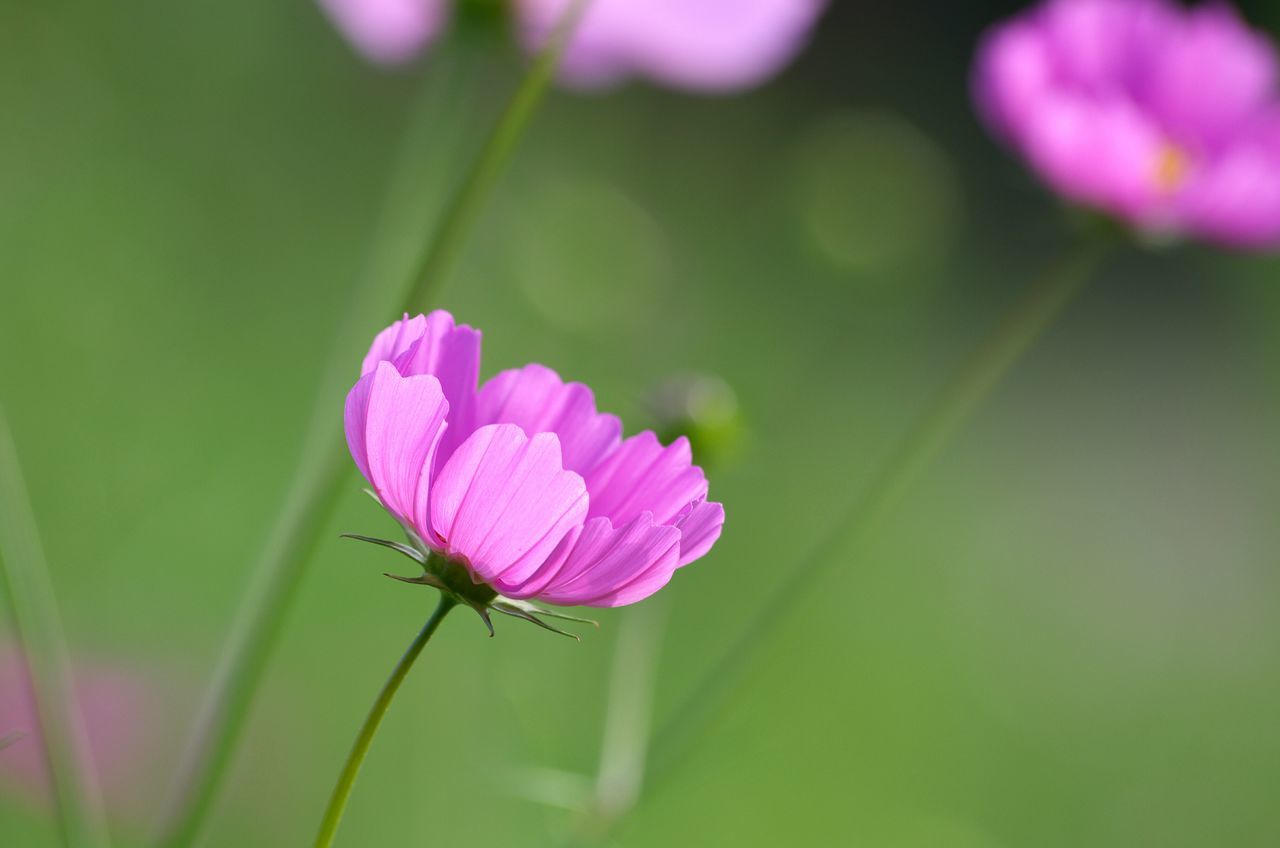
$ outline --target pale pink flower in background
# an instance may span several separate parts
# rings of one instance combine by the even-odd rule
[[[155,786],[157,759],[165,732],[165,705],[155,680],[137,669],[123,664],[100,662],[76,662],[72,670],[93,762],[110,808],[136,817],[143,814]],[[40,804],[52,802],[38,721],[34,711],[24,659],[16,647],[0,643],[0,735],[14,740],[0,752],[0,789]]]
[[[1045,182],[1068,199],[1115,215],[1139,230],[1158,235],[1191,235],[1229,246],[1266,247],[1280,242],[1280,101],[1277,97],[1277,56],[1272,42],[1246,25],[1227,5],[1213,4],[1188,9],[1167,0],[1052,0],[992,29],[980,44],[973,86],[980,112],[994,131],[1018,150]]]
[[[758,85],[779,72],[806,43],[826,0],[596,0],[589,5],[562,60],[563,78],[576,85],[595,86],[612,84],[632,76],[642,76],[672,87],[708,91],[734,91]],[[570,0],[516,0],[526,45],[540,47],[566,9]]]
[[[804,46],[827,0],[591,0],[566,50],[562,64],[562,79],[573,86],[594,87],[613,84],[630,77],[645,77],[667,86],[704,91],[734,91],[758,85],[779,72]],[[333,22],[364,55],[376,62],[392,64],[411,59],[434,40],[447,19],[446,0],[320,0]],[[539,48],[568,8],[568,0],[510,0],[516,29],[523,44],[531,51]]]
[[[477,389],[481,334],[439,311],[397,322],[377,336],[345,405],[345,428],[352,457],[384,506],[405,526],[418,548],[465,568],[471,579],[510,599],[533,599],[561,605],[620,606],[642,600],[666,584],[677,569],[706,554],[721,533],[724,507],[707,500],[708,484],[683,437],[665,448],[650,431],[623,440],[620,420],[597,411],[591,390],[580,383],[566,383],[551,369],[536,364],[501,372]]]
[[[359,51],[372,61],[388,64],[401,63],[412,59],[428,44],[432,41],[447,22],[448,0],[319,0],[321,6],[336,26]]]

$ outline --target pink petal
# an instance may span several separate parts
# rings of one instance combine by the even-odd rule
[[[537,570],[571,529],[581,524],[587,515],[588,499],[585,485],[580,475],[563,469],[559,441],[554,434],[544,433],[529,437],[516,425],[504,424],[481,427],[464,442],[443,467],[431,490],[430,525],[443,543],[445,555],[467,564],[473,574],[501,591],[507,586],[517,586]]]
[[[1250,141],[1239,144],[1207,164],[1193,179],[1179,198],[1180,221],[1185,228],[1220,244],[1245,248],[1268,248],[1280,245],[1280,149],[1273,144]]]
[[[1164,32],[1176,22],[1176,15],[1165,0],[1051,0],[1025,17],[1040,27],[1052,54],[1057,78],[1063,86],[1102,95],[1130,92],[1150,53],[1157,48]]]
[[[1224,5],[1208,5],[1189,10],[1168,27],[1159,49],[1151,54],[1144,70],[1142,99],[1159,118],[1164,129],[1183,143],[1214,146],[1231,137],[1273,97],[1277,75],[1275,50],[1268,39],[1250,29],[1234,10]]]
[[[563,59],[563,76],[572,83],[587,86],[607,85],[631,75],[643,75],[672,86],[709,91],[731,91],[755,86],[778,72],[806,43],[815,22],[825,5],[824,0],[595,0],[589,6]],[[533,49],[542,44],[567,6],[566,0],[518,0],[525,42]]]
[[[558,436],[563,453],[564,467],[584,475],[621,441],[621,422],[615,416],[597,413],[592,390],[580,383],[564,383],[554,371],[541,365],[532,364],[520,369],[504,371],[485,383],[476,399],[476,424],[507,423],[518,425],[529,435],[551,431]]]
[[[675,526],[681,531],[679,566],[683,566],[705,555],[718,539],[721,534],[725,518],[723,504],[711,502],[702,502],[693,507],[688,514],[678,521]]]
[[[406,316],[379,333],[362,365],[362,374],[367,374],[383,361],[392,361],[405,377],[430,373],[438,378],[452,409],[460,404],[469,403],[476,390],[480,363],[481,333],[468,325],[457,325],[449,311],[437,310],[428,315]]]
[[[1091,98],[1062,92],[1043,96],[1026,131],[1024,141],[1028,158],[1053,187],[1072,200],[1090,204],[1139,223],[1156,213],[1167,197],[1158,180],[1159,164],[1168,144],[1150,120],[1126,100]]]
[[[1031,22],[1021,20],[996,28],[985,36],[978,49],[973,86],[975,100],[984,117],[999,135],[1014,139],[1021,138],[1035,115],[1036,104],[1053,82],[1054,71],[1050,49],[1041,27]]]
[[[381,362],[373,372],[362,377],[348,395],[344,414],[348,445],[354,460],[388,510],[404,522],[414,525],[416,516],[425,513],[432,457],[442,432],[449,407],[438,380],[432,375],[402,376],[391,363]]]
[[[626,440],[587,475],[587,487],[591,494],[590,516],[607,516],[616,527],[626,524],[645,511],[652,512],[657,523],[669,524],[691,503],[706,497],[707,482],[701,469],[693,464],[688,440],[682,437],[664,449],[652,431],[646,431]]]
[[[649,597],[667,585],[673,576],[676,566],[674,557],[669,557],[625,585],[612,592],[587,601],[582,601],[577,605],[596,607],[620,607],[636,603]]]
[[[389,64],[401,63],[413,58],[440,30],[446,17],[447,7],[445,0],[320,0],[320,5],[345,37],[367,58],[375,62]]]
[[[402,318],[378,333],[362,363],[361,375],[374,371],[379,363],[385,361],[391,362],[402,354],[426,332],[427,320],[426,316],[420,314],[411,318],[406,313]]]
[[[344,404],[344,427],[350,454],[365,480],[371,480],[366,440],[366,424],[370,394],[374,380],[374,374],[370,373],[361,377],[349,392]]]
[[[445,462],[456,447],[475,428],[473,411],[480,364],[481,333],[468,325],[456,325],[452,314],[443,310],[436,310],[428,315],[406,316],[381,332],[376,338],[363,364],[363,373],[369,373],[380,361],[392,361],[405,377],[429,373],[439,380],[449,407],[449,426],[437,451],[437,467]]]
[[[1155,233],[1195,233],[1231,246],[1268,246],[1277,243],[1277,147],[1257,129],[1274,106],[1280,69],[1273,44],[1222,3],[1188,9],[1168,0],[1051,0],[997,28],[984,39],[975,67],[974,93],[980,110],[996,131],[1012,140],[1042,178],[1061,195],[1118,216],[1139,229]]]
[[[425,316],[422,333],[395,357],[395,365],[404,375],[431,374],[439,379],[449,406],[449,428],[442,440],[437,458],[437,467],[443,464],[457,447],[475,428],[474,409],[481,354],[481,333],[466,325],[456,325],[451,314],[441,309]]]
[[[520,594],[512,597],[535,597],[548,603],[594,606],[621,606],[639,601],[666,585],[675,570],[705,555],[720,535],[724,521],[722,504],[704,502],[690,507],[675,525],[654,524],[652,513],[644,512],[626,526],[616,529],[604,517],[590,518],[581,529],[570,534],[535,575],[519,588]]]
[[[590,519],[578,533],[571,534],[539,573],[519,589],[524,597],[536,596],[540,601],[566,605],[617,606],[646,597],[666,583],[678,565],[680,533],[674,526],[655,524],[652,513],[645,511],[627,525],[614,529],[604,517]],[[641,584],[650,590],[628,589]],[[631,599],[618,602],[624,596]]]
[[[158,767],[168,759],[165,742],[173,728],[168,727],[174,684],[172,670],[148,669],[120,659],[82,661],[76,657],[72,665],[73,684],[93,765],[96,769],[107,801],[115,814],[123,813],[135,823],[151,813],[151,803],[157,789]],[[41,805],[54,801],[24,655],[17,646],[0,637],[0,738],[16,730],[24,735],[0,753],[0,795],[20,794]],[[12,838],[2,840],[7,847],[17,844]]]

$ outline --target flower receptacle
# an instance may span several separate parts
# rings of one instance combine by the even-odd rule
[[[482,582],[476,582],[465,565],[443,556],[425,546],[411,533],[409,544],[355,534],[343,534],[343,538],[348,538],[390,548],[413,560],[422,567],[422,575],[408,576],[385,573],[389,577],[401,582],[434,587],[455,603],[469,607],[479,615],[492,637],[495,633],[490,613],[495,612],[532,623],[542,628],[580,641],[578,636],[548,624],[543,619],[547,617],[599,626],[596,621],[538,607],[525,601],[503,597],[492,587]]]

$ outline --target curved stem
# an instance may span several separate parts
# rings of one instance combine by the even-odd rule
[[[712,722],[718,709],[756,651],[805,595],[804,589],[818,583],[823,570],[848,559],[847,552],[898,504],[909,488],[952,440],[1021,356],[1090,280],[1111,242],[1098,237],[1067,254],[1036,279],[975,350],[911,428],[864,494],[818,545],[791,570],[731,644],[669,716],[653,738],[649,787],[654,786],[677,767]]]
[[[419,655],[444,618],[457,603],[450,595],[441,594],[439,604],[415,639],[404,653],[384,685],[362,725],[334,788],[315,842],[316,848],[326,848],[332,844],[344,813],[346,805],[366,756],[383,718],[400,686]]]
[[[101,792],[95,773],[76,695],[56,597],[20,468],[18,457],[2,406],[0,409],[0,582],[4,583],[22,655],[56,807],[62,840],[66,846],[107,846],[110,842]],[[0,749],[20,740],[24,734],[19,730],[0,739]]]
[[[638,799],[643,784],[658,661],[668,604],[660,597],[628,610],[619,630],[610,682],[597,778],[589,807],[579,824],[585,841],[594,830],[607,827],[609,822],[628,811]]]
[[[224,647],[219,666],[183,755],[157,843],[164,848],[183,848],[194,841],[212,804],[232,756],[254,694],[321,533],[351,473],[332,412],[342,396],[330,390],[348,378],[350,362],[345,342],[335,346],[308,429],[299,469],[253,573],[252,581]],[[549,87],[568,36],[587,2],[578,0],[565,15],[513,97],[444,215],[394,313],[423,310],[437,291],[488,194]],[[356,308],[340,339],[356,334],[366,338],[370,329]]]

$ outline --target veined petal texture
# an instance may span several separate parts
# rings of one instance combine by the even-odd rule
[[[402,376],[391,363],[382,362],[370,373],[362,377],[348,395],[344,417],[348,445],[354,460],[384,505],[403,522],[413,523],[416,515],[425,510],[433,455],[444,428],[449,407],[437,378],[431,375]]]
[[[447,556],[463,563],[479,578],[499,589],[522,582],[545,561],[567,533],[586,519],[588,498],[582,476],[563,468],[559,443],[555,434],[543,433],[529,438],[518,425],[502,424],[482,427],[464,441],[442,469],[432,489],[430,523]]]

